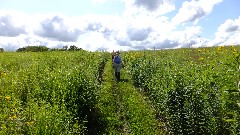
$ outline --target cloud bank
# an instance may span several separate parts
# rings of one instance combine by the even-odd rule
[[[0,10],[0,48],[11,51],[29,45],[42,45],[51,48],[61,48],[65,45],[74,45],[90,51],[103,50],[109,51],[116,50],[130,50],[153,49],[153,48],[160,49],[173,48],[190,47],[213,46],[228,44],[240,44],[239,40],[236,38],[240,36],[240,17],[236,19],[228,19],[220,25],[216,31],[215,36],[212,40],[201,37],[203,27],[197,24],[199,19],[203,18],[212,12],[214,6],[222,2],[222,0],[199,0],[185,1],[172,19],[164,15],[175,10],[174,0],[122,0],[125,4],[125,12],[121,15],[101,15],[91,14],[83,16],[77,16],[71,17],[60,14],[50,14],[46,15],[36,14],[30,14]],[[94,0],[95,3],[102,3],[107,2],[104,0]],[[193,25],[183,25],[186,23],[190,23]],[[181,25],[181,29],[177,28]]]
[[[179,10],[179,11],[176,16],[172,18],[172,20],[175,24],[179,24],[188,22],[192,22],[196,21],[196,22],[201,18],[211,13],[214,7],[215,6],[223,1],[221,0],[194,0],[190,1],[187,1],[183,2],[182,6]]]
[[[21,26],[18,26],[14,25],[14,19],[13,21],[12,16],[8,15],[2,15],[0,18],[0,36],[11,37],[15,37],[20,35],[21,34],[26,34],[25,28]]]

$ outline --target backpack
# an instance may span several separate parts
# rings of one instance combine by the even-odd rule
[[[121,63],[121,58],[117,56],[114,58],[114,63],[119,64]]]

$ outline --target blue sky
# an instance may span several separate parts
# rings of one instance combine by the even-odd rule
[[[98,50],[105,50],[109,51],[114,49],[125,50],[133,50],[159,48],[157,49],[171,48],[211,46],[240,44],[240,10],[237,5],[240,5],[240,0],[148,0],[59,0],[0,0],[0,47],[9,50],[15,50],[20,47],[28,45],[44,45],[51,48],[60,48],[65,45],[75,45],[84,49],[93,51]]]
[[[0,7],[2,9],[12,9],[20,11],[23,11],[27,13],[50,13],[55,12],[61,13],[72,16],[78,16],[88,14],[120,14],[123,12],[124,8],[124,3],[120,1],[116,0],[108,1],[106,3],[102,3],[96,2],[89,0],[2,0]]]
[[[217,29],[219,25],[220,25],[228,19],[235,19],[239,17],[240,15],[240,10],[239,6],[240,4],[240,0],[222,0],[224,1],[215,7],[214,8],[212,13],[205,18],[200,21],[199,24],[200,25],[205,28],[203,35],[204,37],[206,34],[206,38],[209,37],[213,36],[214,33]]]

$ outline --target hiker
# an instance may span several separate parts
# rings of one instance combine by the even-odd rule
[[[113,60],[113,65],[115,72],[115,76],[119,82],[120,79],[120,72],[122,61],[120,56],[118,55],[120,54],[119,51],[117,51]]]
[[[111,54],[112,56],[112,63],[114,59],[116,52],[115,54],[114,49]]]

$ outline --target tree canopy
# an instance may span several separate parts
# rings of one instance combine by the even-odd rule
[[[0,52],[4,52],[4,49],[2,48],[0,48]]]
[[[22,48],[17,49],[17,52],[44,52],[49,50],[50,49],[45,46],[27,46]]]

